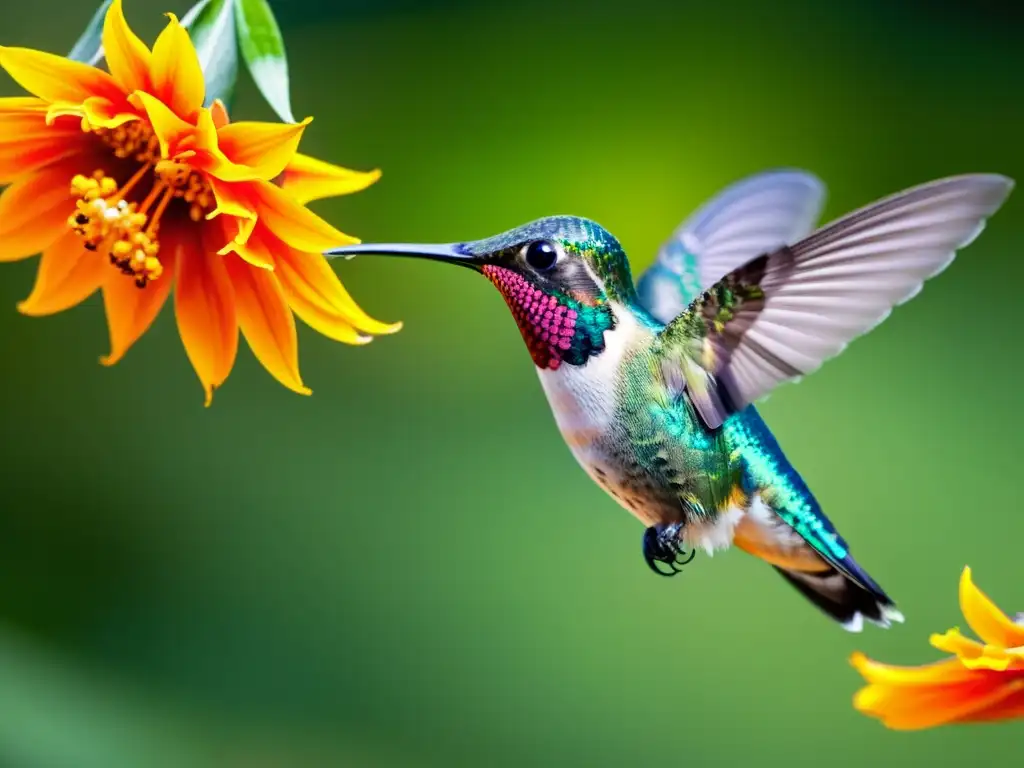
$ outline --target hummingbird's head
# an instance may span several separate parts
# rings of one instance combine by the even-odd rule
[[[442,261],[467,267],[482,273],[503,294],[537,367],[555,369],[563,363],[581,365],[605,348],[604,334],[616,326],[619,314],[635,303],[636,295],[627,258],[616,238],[598,224],[578,217],[557,216],[541,219],[483,240],[442,245],[410,244],[363,244],[335,249],[326,256],[350,256],[364,254],[400,255]]]

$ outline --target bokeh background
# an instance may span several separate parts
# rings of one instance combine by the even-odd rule
[[[97,365],[107,340],[99,300],[42,321],[19,316],[13,305],[31,289],[35,260],[0,268],[0,418],[0,765],[27,768],[380,766],[987,765],[1020,750],[1020,723],[897,734],[854,712],[850,699],[861,682],[846,661],[855,648],[896,663],[932,660],[927,634],[960,623],[955,586],[964,563],[1007,610],[1024,610],[1019,392],[1024,260],[1024,201],[1019,190],[976,243],[909,305],[802,384],[779,390],[763,407],[764,415],[862,561],[904,608],[907,625],[850,637],[817,613],[764,565],[740,553],[699,559],[676,580],[654,578],[640,559],[640,526],[588,481],[559,438],[517,330],[496,292],[473,274],[428,263],[364,259],[337,265],[349,289],[374,315],[407,322],[404,332],[357,350],[300,329],[302,366],[313,397],[297,397],[276,384],[243,348],[237,367],[208,410],[168,312],[115,369]],[[598,219],[621,238],[638,271],[682,218],[722,186],[749,172],[784,165],[808,168],[829,183],[828,218],[915,183],[951,173],[988,170],[1024,177],[1021,14],[995,4],[785,0],[776,3],[305,1],[276,2],[290,52],[296,113],[315,115],[303,148],[343,165],[384,168],[383,181],[365,193],[315,206],[339,226],[368,240],[454,240],[485,236],[547,213],[573,213]],[[79,0],[35,0],[4,7],[0,42],[66,52],[95,8]],[[128,18],[150,41],[179,0],[129,0]],[[236,116],[271,116],[247,81],[235,105]]]

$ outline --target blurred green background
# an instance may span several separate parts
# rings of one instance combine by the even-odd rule
[[[473,274],[421,262],[362,259],[337,266],[348,288],[373,315],[407,322],[404,332],[361,349],[338,345],[300,328],[301,360],[312,398],[293,396],[262,371],[246,348],[208,411],[168,311],[118,367],[97,365],[108,344],[99,300],[42,321],[19,316],[13,305],[30,291],[36,260],[0,267],[3,447],[0,506],[0,765],[21,768],[364,766],[887,765],[987,765],[1020,749],[1020,723],[897,734],[854,712],[849,699],[861,682],[846,660],[855,648],[893,663],[931,661],[928,634],[961,623],[955,590],[962,565],[1009,611],[1023,610],[1018,399],[1024,199],[1018,190],[981,238],[915,300],[804,383],[779,390],[762,408],[767,420],[863,563],[898,601],[909,623],[852,637],[836,628],[762,564],[740,553],[698,559],[679,579],[656,579],[640,560],[640,526],[588,481],[562,444],[518,333],[497,293]],[[367,240],[455,240],[486,236],[540,215],[567,212],[596,218],[621,238],[638,272],[681,219],[726,183],[766,167],[799,165],[829,184],[828,218],[920,181],[968,170],[1024,176],[1021,15],[992,5],[784,0],[774,4],[617,2],[277,2],[289,49],[296,113],[314,115],[303,149],[347,166],[384,169],[383,181],[365,193],[314,206],[339,226]],[[3,10],[0,42],[66,52],[95,7],[79,0],[32,0]],[[128,0],[130,22],[151,41],[177,0]],[[269,118],[269,111],[246,82],[234,115]]]

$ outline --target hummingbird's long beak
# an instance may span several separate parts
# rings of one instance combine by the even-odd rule
[[[385,244],[361,244],[342,247],[325,252],[325,256],[329,258],[339,257],[350,258],[359,255],[385,255],[427,259],[451,263],[479,270],[484,262],[482,258],[466,250],[465,245],[460,243],[446,244],[420,244],[389,243]]]

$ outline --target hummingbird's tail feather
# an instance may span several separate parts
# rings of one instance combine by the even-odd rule
[[[860,632],[865,620],[886,628],[893,622],[902,622],[904,617],[884,592],[868,588],[831,564],[827,564],[827,569],[813,572],[772,566],[795,588],[822,611],[842,625],[844,629],[853,632]]]

